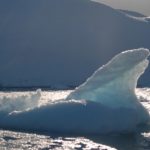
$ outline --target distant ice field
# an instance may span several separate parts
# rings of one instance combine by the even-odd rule
[[[39,105],[41,105],[53,102],[61,99],[65,99],[73,90],[63,90],[55,91],[51,90],[47,91],[43,91],[40,89],[39,89],[35,91],[23,91],[19,92],[21,91],[9,92],[11,91],[7,92],[8,91],[2,92],[1,90],[0,95],[0,99],[6,98],[9,99],[14,99],[26,97],[30,97],[32,95],[36,95],[38,91],[40,94],[40,98],[38,102]],[[137,88],[136,90],[136,94],[139,99],[140,99],[142,104],[150,111],[150,108],[148,107],[150,103],[150,88]],[[18,100],[19,102],[19,99]]]
[[[7,99],[9,101],[14,100],[14,99],[18,101],[18,103],[21,99],[22,97],[23,101],[25,97],[31,98],[29,97],[33,96],[37,95],[37,93],[39,93],[39,97],[37,97],[37,99],[34,100],[39,102],[37,102],[39,106],[49,104],[47,103],[55,102],[61,99],[65,99],[72,91],[73,93],[73,90],[66,90],[52,91],[54,90],[47,91],[43,91],[40,89],[39,89],[35,91],[23,91],[19,92],[21,91],[9,92],[11,91],[7,92],[8,91],[2,92],[1,90],[0,95],[0,100],[5,99],[3,100]],[[144,108],[145,106],[150,113],[150,88],[137,88],[136,91],[135,90],[137,96],[140,101],[144,106]]]

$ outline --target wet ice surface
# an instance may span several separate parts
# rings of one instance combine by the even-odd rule
[[[75,150],[80,150],[82,149],[87,150],[91,149],[96,150],[112,150],[116,149],[121,150],[149,150],[150,148],[150,132],[149,128],[148,131],[144,133],[131,134],[125,135],[109,135],[101,136],[99,135],[81,136],[57,135],[52,135],[41,133],[35,133],[37,134],[29,133],[24,133],[12,131],[6,131],[1,129],[0,132],[0,150],[18,150],[22,149],[35,150],[39,149],[42,150],[55,149],[62,150],[60,149],[68,150],[77,149]],[[38,106],[39,105],[41,105],[64,98],[72,91],[70,90],[68,91],[42,91]],[[150,111],[150,89],[148,88],[145,88],[141,89],[137,89],[136,91],[139,98],[143,105]],[[7,99],[21,96],[25,96],[30,95],[36,93],[34,92],[0,92],[0,98],[6,97]]]

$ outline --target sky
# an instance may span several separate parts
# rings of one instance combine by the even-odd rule
[[[129,10],[138,12],[143,14],[147,16],[150,16],[150,0],[94,0],[92,1],[97,1],[108,5],[114,8]]]

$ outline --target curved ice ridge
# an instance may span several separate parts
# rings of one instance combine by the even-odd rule
[[[72,133],[78,134],[85,133],[93,133],[100,134],[98,133],[125,132],[131,132],[136,131],[138,125],[147,123],[149,120],[149,115],[147,111],[141,104],[137,98],[135,92],[137,81],[148,65],[149,50],[141,48],[142,49],[130,50],[121,53],[117,55],[110,61],[105,65],[98,69],[85,83],[80,86],[65,99],[55,103],[20,112],[15,112],[7,114],[0,113],[0,128],[33,131],[45,131],[49,132]]]
[[[140,48],[142,49],[133,50],[129,50],[121,53],[117,55],[110,61],[105,65],[99,68],[91,77],[87,79],[87,81],[78,87],[77,87],[75,91],[70,94],[67,98],[68,99],[83,99],[92,101],[99,102],[102,104],[112,107],[136,107],[137,99],[135,92],[135,89],[137,85],[137,82],[139,78],[144,72],[147,67],[149,62],[147,58],[149,55],[149,51],[148,49],[144,49]]]

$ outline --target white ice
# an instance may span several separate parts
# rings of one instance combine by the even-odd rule
[[[0,99],[0,112],[7,113],[11,113],[13,111],[23,111],[27,109],[31,109],[37,106],[38,106],[39,101],[41,96],[41,91],[39,88],[36,92],[36,93],[33,94],[31,93],[27,95],[22,95],[18,96],[16,92],[16,96],[11,97],[7,95],[8,96],[1,96]]]

